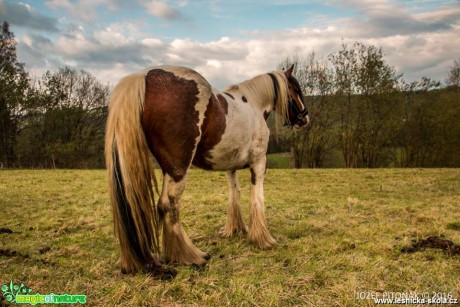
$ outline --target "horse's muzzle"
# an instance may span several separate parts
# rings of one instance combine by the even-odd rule
[[[310,122],[309,115],[306,115],[306,116],[299,120],[297,122],[293,127],[296,128],[300,128],[309,124]]]

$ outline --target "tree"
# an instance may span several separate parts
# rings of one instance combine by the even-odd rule
[[[403,86],[401,90],[401,111],[399,132],[395,136],[394,141],[395,161],[397,166],[404,167],[455,167],[459,165],[460,159],[460,125],[458,119],[460,115],[460,106],[457,102],[456,93],[449,88],[441,89],[439,81],[435,81],[424,76],[422,79]]]
[[[446,84],[455,88],[456,88],[457,94],[457,102],[460,103],[460,64],[459,60],[455,60],[453,66],[451,66],[450,70],[446,78]]]
[[[289,140],[291,150],[294,160],[294,165],[297,169],[303,166],[312,167],[322,167],[327,154],[331,151],[334,146],[333,135],[332,131],[335,119],[334,108],[330,95],[332,92],[332,73],[326,63],[321,62],[315,58],[315,54],[311,53],[307,57],[302,59],[296,56],[290,59],[286,59],[279,66],[289,67],[292,63],[296,63],[294,73],[301,86],[306,99],[307,107],[310,115],[311,123],[301,128],[285,134],[285,138]]]
[[[29,78],[23,64],[17,61],[16,52],[16,43],[13,32],[9,31],[9,24],[4,21],[0,35],[0,167],[9,167],[13,166],[15,159],[15,153],[16,137],[20,129],[20,118],[23,114],[23,106],[28,94],[29,86]]]
[[[434,148],[434,139],[433,135],[434,125],[431,114],[430,105],[433,99],[431,90],[437,87],[439,83],[425,77],[419,81],[415,81],[409,84],[402,83],[401,88],[401,94],[400,105],[401,109],[400,116],[400,128],[398,133],[395,138],[394,145],[396,152],[396,165],[402,167],[425,167],[429,165],[430,158],[433,154]]]
[[[384,62],[382,49],[374,46],[366,46],[362,43],[356,42],[351,49],[345,43],[339,52],[330,55],[329,58],[334,68],[335,98],[339,106],[340,129],[339,140],[346,167],[377,167],[383,149],[388,143],[396,127],[392,121],[395,103],[395,96],[401,75],[397,75],[395,69]]]
[[[44,167],[103,167],[103,139],[106,115],[106,108],[110,87],[102,84],[86,71],[78,71],[65,67],[54,73],[48,71],[37,85],[37,93],[33,108],[29,108],[29,115],[26,128],[21,135],[21,141],[20,152],[22,156],[29,157],[29,165],[39,164]],[[34,138],[33,144],[29,143]]]

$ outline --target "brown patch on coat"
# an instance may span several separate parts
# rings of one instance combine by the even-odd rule
[[[232,94],[225,92],[223,93],[225,94],[234,100],[234,96]]]
[[[256,175],[254,170],[251,166],[250,170],[251,174],[251,183],[252,185],[256,185]]]
[[[195,148],[195,139],[201,134],[198,128],[199,118],[199,112],[194,108],[198,102],[199,89],[196,81],[182,78],[162,69],[152,69],[146,76],[146,86],[144,107],[141,120],[142,125],[148,145],[163,171],[169,175],[177,182],[181,180],[185,174],[189,166],[193,156],[193,152]],[[197,78],[202,78],[197,72]]]
[[[247,98],[244,96],[242,96],[242,101],[246,103],[247,103]]]
[[[201,128],[202,136],[198,146],[192,163],[196,166],[208,170],[213,169],[213,163],[209,160],[213,158],[210,152],[221,140],[226,128],[226,116],[228,113],[228,103],[223,95],[218,94],[216,98],[213,94],[210,98],[205,113],[205,117]]]

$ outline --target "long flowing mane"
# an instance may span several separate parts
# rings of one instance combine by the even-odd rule
[[[275,71],[271,73],[277,80],[277,85],[268,74],[263,74],[237,84],[229,86],[225,91],[239,90],[243,95],[247,97],[249,101],[259,101],[262,93],[268,93],[268,99],[274,101],[276,95],[276,100],[274,103],[274,107],[276,115],[275,121],[276,123],[276,132],[282,126],[288,117],[288,88],[287,79],[283,72]],[[277,86],[277,89],[275,93],[275,86]]]

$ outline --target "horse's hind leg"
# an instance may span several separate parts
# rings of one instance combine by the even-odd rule
[[[250,206],[249,225],[248,240],[260,248],[269,248],[275,245],[276,241],[270,234],[267,228],[264,211],[265,211],[264,205],[263,184],[266,165],[266,157],[264,156],[259,162],[251,166],[251,193]]]
[[[158,207],[163,227],[163,243],[165,258],[166,262],[172,262],[186,264],[188,265],[193,264],[201,266],[206,264],[206,263],[209,258],[209,254],[204,253],[194,246],[190,239],[183,230],[180,222],[179,207],[180,199],[185,188],[187,175],[185,175],[180,181],[176,182],[169,175],[164,174],[163,188]]]
[[[233,170],[226,173],[228,181],[229,193],[229,199],[227,213],[227,219],[226,223],[224,227],[221,231],[221,234],[226,237],[229,237],[236,233],[247,233],[247,228],[243,220],[241,215],[240,204],[240,190],[239,185],[237,180],[236,171]]]

